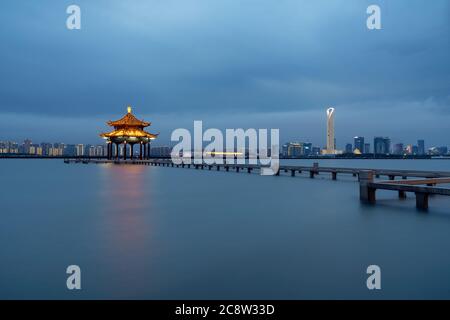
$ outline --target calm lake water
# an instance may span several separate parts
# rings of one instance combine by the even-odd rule
[[[377,206],[367,206],[359,202],[358,185],[354,177],[338,176],[338,181],[332,181],[328,175],[322,174],[315,179],[302,176],[263,177],[255,174],[193,170],[161,167],[67,164],[60,160],[0,160],[1,193],[0,254],[0,298],[117,299],[308,299],[316,298],[335,299],[426,298],[450,298],[450,197],[432,197],[428,214],[416,212],[414,196],[400,202],[394,192],[379,192]],[[450,171],[450,160],[328,160],[319,162],[324,166],[418,169]],[[69,291],[66,287],[66,267],[73,264],[80,265],[82,272],[82,291]],[[366,267],[372,264],[380,265],[382,275],[382,291],[369,291],[366,286]],[[296,161],[289,162],[310,165],[313,161]]]

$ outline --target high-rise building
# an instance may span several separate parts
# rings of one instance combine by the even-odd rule
[[[391,143],[389,138],[387,137],[375,137],[374,140],[374,154],[390,154],[391,150],[390,152],[391,146],[390,148]]]
[[[30,149],[32,142],[30,139],[26,139],[23,144],[23,153],[26,154],[30,154]]]
[[[315,155],[320,155],[321,153],[321,148],[317,146],[316,146],[312,148],[312,153],[310,154]]]
[[[347,143],[345,149],[345,153],[347,154],[351,154],[353,151],[353,147],[351,143]]]
[[[328,154],[335,154],[336,152],[336,144],[334,126],[334,117],[335,109],[333,108],[328,108],[327,111],[327,143],[325,153]]]
[[[53,144],[44,142],[42,143],[41,144],[42,152],[44,156],[50,156],[50,149],[52,149],[52,145]]]
[[[171,148],[167,146],[156,146],[151,148],[150,155],[153,156],[160,157],[158,156],[165,157],[170,156],[172,148]]]
[[[312,143],[305,142],[304,144],[303,142],[303,155],[307,156],[311,155],[313,147],[312,149]]]
[[[65,149],[64,154],[66,156],[76,156],[76,145],[72,144],[68,144]]]
[[[95,156],[106,156],[107,154],[105,152],[105,146],[103,145],[97,145],[95,148]]]
[[[425,141],[423,140],[418,140],[418,153],[416,154],[421,155],[425,155]]]
[[[80,144],[76,145],[76,156],[84,156],[84,146],[83,144]]]
[[[362,153],[369,154],[370,152],[370,143],[365,143],[364,146],[364,152]]]
[[[283,157],[287,157],[288,149],[288,144],[284,144],[282,147],[282,151],[281,153]]]
[[[296,143],[292,142],[288,144],[288,157],[298,157],[302,155],[303,151],[303,145],[299,143]]]
[[[403,143],[398,143],[394,145],[393,150],[393,154],[398,155],[403,155],[404,153],[404,147]]]
[[[358,136],[354,137],[354,151],[359,150],[359,152],[364,153],[364,137],[361,137]]]

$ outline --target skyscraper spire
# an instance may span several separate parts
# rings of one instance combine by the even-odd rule
[[[335,140],[334,123],[334,117],[335,109],[331,107],[327,109],[327,148],[326,153],[329,154],[335,154],[336,152]]]

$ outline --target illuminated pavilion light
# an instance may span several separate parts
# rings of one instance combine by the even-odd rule
[[[241,152],[217,152],[214,151],[210,152],[206,152],[206,154],[215,155],[243,155],[243,153]]]

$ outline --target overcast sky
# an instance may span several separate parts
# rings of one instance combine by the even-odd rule
[[[310,141],[322,147],[325,143],[326,107],[336,107],[336,143],[341,148],[356,135],[362,135],[371,141],[375,135],[390,136],[393,142],[415,143],[418,138],[425,138],[428,146],[450,144],[450,0],[152,0],[110,0],[34,1],[2,0],[0,15],[0,140],[22,140],[28,137],[37,142],[102,143],[97,133],[108,130],[104,122],[121,118],[129,103],[137,116],[153,123],[149,131],[160,132],[159,144],[169,143],[171,131],[179,127],[192,128],[193,120],[204,120],[204,127],[233,128],[279,128],[282,141]],[[382,11],[382,30],[368,30],[366,26],[366,10],[369,4],[378,4]],[[66,25],[66,7],[74,3],[81,7],[81,30],[67,30]]]

